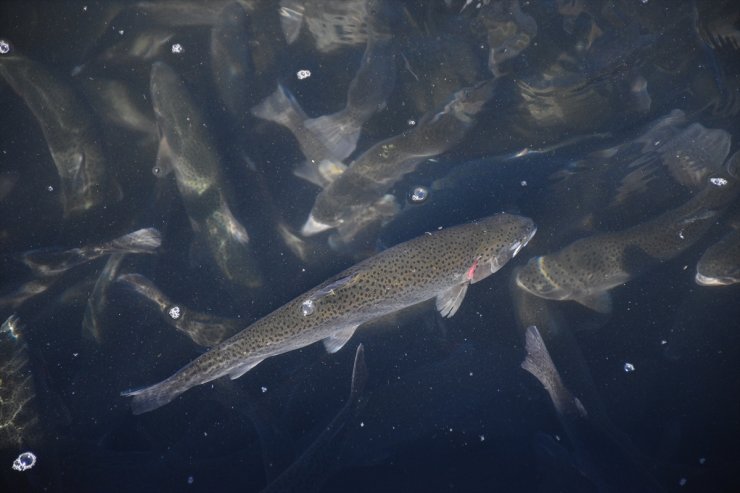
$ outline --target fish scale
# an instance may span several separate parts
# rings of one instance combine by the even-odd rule
[[[505,265],[534,235],[536,228],[529,218],[503,213],[467,224],[429,233],[391,248],[344,271],[284,305],[201,356],[161,383],[139,390],[123,393],[134,398],[132,406],[136,414],[156,409],[190,388],[228,374],[234,380],[267,358],[288,352],[322,340],[330,353],[339,350],[362,324],[424,301],[437,298],[437,307],[444,316],[452,316],[461,304],[468,285],[484,279]]]

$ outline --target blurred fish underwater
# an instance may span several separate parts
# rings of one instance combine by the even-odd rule
[[[6,0],[0,4],[0,427],[0,491],[477,492],[501,491],[570,492],[740,491],[740,386],[740,332],[740,5],[728,0],[93,0]]]

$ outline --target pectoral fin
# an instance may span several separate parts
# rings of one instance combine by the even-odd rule
[[[465,282],[454,286],[446,291],[438,294],[436,298],[436,307],[442,316],[448,318],[452,317],[458,310],[461,305],[467,291],[469,283]]]
[[[612,309],[612,300],[610,294],[606,291],[597,293],[586,296],[575,298],[575,301],[594,311],[605,314],[611,313]]]
[[[357,325],[341,329],[336,332],[331,336],[326,338],[322,341],[328,353],[334,353],[338,351],[350,340],[357,328]]]
[[[258,360],[233,368],[228,374],[231,380],[234,380],[244,375],[248,371],[253,368],[257,365],[262,362],[262,360]]]

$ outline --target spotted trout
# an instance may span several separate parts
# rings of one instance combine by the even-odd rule
[[[495,273],[519,252],[535,234],[536,228],[531,219],[515,215],[502,213],[470,223],[429,233],[386,250],[353,266],[291,301],[205,353],[165,380],[152,386],[122,393],[133,398],[133,413],[140,414],[161,407],[189,389],[227,375],[232,379],[240,377],[265,359],[322,341],[328,352],[334,353],[346,344],[360,325],[416,304],[435,298],[437,310],[445,317],[452,317],[459,308],[469,286]]]

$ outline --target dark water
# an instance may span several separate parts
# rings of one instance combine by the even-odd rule
[[[349,238],[324,233],[302,239],[303,259],[285,243],[276,226],[281,223],[298,236],[321,189],[292,173],[305,156],[287,128],[253,117],[248,110],[273,93],[278,82],[291,91],[309,118],[339,111],[363,58],[368,32],[352,16],[317,19],[344,2],[303,2],[305,22],[295,43],[287,44],[277,2],[246,0],[227,47],[252,59],[232,69],[238,82],[226,94],[215,81],[212,42],[225,2],[61,2],[4,2],[0,7],[0,38],[67,87],[95,130],[73,138],[90,139],[101,149],[105,171],[121,188],[101,186],[103,201],[80,212],[64,215],[61,181],[38,118],[10,83],[1,84],[0,318],[19,317],[18,334],[0,333],[0,491],[260,491],[297,460],[285,491],[738,491],[740,421],[738,286],[699,286],[694,280],[698,258],[738,223],[737,199],[722,209],[690,247],[664,261],[641,264],[629,281],[610,290],[614,310],[602,315],[572,301],[536,301],[546,314],[514,301],[513,275],[532,257],[558,251],[577,239],[636,227],[693,199],[701,187],[681,179],[668,162],[672,155],[702,176],[717,172],[737,149],[740,80],[738,8],[731,1],[493,2],[434,1],[374,2],[356,16],[380,12],[393,44],[394,87],[365,124],[349,164],[377,142],[409,130],[460,90],[496,76],[495,90],[463,139],[389,186],[400,210]],[[105,242],[141,228],[158,228],[163,242],[155,255],[125,255],[118,274],[142,274],[178,305],[200,313],[238,320],[239,330],[364,257],[427,232],[503,211],[530,216],[540,228],[536,237],[503,270],[471,288],[455,318],[442,319],[428,303],[359,331],[342,351],[329,355],[317,344],[267,360],[238,380],[223,379],[194,388],[161,409],[135,417],[121,391],[162,380],[206,350],[166,323],[166,316],[121,282],[112,282],[98,310],[97,338],[83,328],[83,317],[107,258],[97,258],[52,278],[36,275],[21,262],[25,251],[62,251]],[[248,287],[230,277],[198,242],[173,175],[154,176],[159,140],[149,87],[150,67],[163,61],[181,77],[217,154],[224,192],[234,216],[247,230],[262,286]],[[548,347],[565,384],[589,413],[577,422],[587,439],[578,444],[564,427],[541,383],[519,367],[525,355],[522,318],[543,320]],[[626,177],[649,152],[639,138],[676,109],[683,113],[679,131],[699,123],[702,132],[719,131],[729,150],[710,139],[678,138],[668,156],[647,164],[646,185],[621,196]],[[116,122],[121,113],[97,102],[103,80],[115,80],[132,93],[149,125],[137,129]],[[349,393],[356,344],[363,343],[369,379],[356,412],[340,413]],[[13,459],[26,450],[38,456],[33,469],[13,471]],[[20,301],[17,291],[35,279],[47,289]],[[604,150],[632,144],[635,148],[623,163]],[[50,94],[47,78],[29,77],[24,83]],[[57,92],[43,105],[73,109]],[[430,196],[419,204],[407,198],[420,185]],[[337,414],[342,426],[330,437],[322,433]],[[125,44],[148,32],[153,43]],[[491,48],[504,57],[489,65]],[[346,34],[329,43],[326,32]]]

